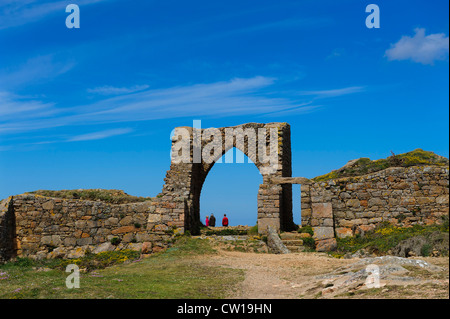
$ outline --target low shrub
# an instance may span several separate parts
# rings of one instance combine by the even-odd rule
[[[96,254],[89,254],[77,259],[70,259],[60,260],[60,262],[52,267],[63,270],[70,264],[75,264],[82,269],[86,269],[86,271],[89,271],[97,269],[101,269],[118,264],[139,259],[140,255],[140,251],[126,250],[119,251],[113,251],[103,252]]]
[[[256,225],[248,229],[247,234],[250,236],[255,236],[259,235],[258,230],[258,225]]]
[[[116,237],[112,237],[114,238],[111,238],[110,243],[111,241],[111,244],[116,246],[120,244],[121,241],[120,238]]]
[[[302,238],[304,247],[306,247],[308,250],[313,251],[315,250],[315,239],[311,237],[305,237],[307,238]]]
[[[300,227],[298,230],[299,233],[307,233],[311,235],[312,237],[314,234],[314,232],[311,226],[302,226],[304,227]]]

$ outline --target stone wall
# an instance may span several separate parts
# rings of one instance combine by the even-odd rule
[[[372,174],[356,177],[348,177],[302,185],[301,190],[302,225],[309,225],[313,227],[316,239],[323,240],[336,236],[341,238],[374,229],[376,225],[382,222],[388,222],[402,227],[415,224],[428,225],[442,222],[442,217],[449,215],[449,168],[437,166],[416,166],[407,168],[401,167],[393,167]]]
[[[175,204],[165,202],[159,198],[149,201],[119,205],[96,201],[54,198],[26,194],[12,197],[1,202],[0,219],[0,258],[6,260],[15,256],[38,258],[75,258],[83,256],[87,251],[96,252],[125,249],[140,250],[144,253],[152,253],[168,247],[174,234],[183,232],[184,228],[183,214],[176,213]]]

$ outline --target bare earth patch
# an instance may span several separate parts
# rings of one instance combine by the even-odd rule
[[[339,259],[334,258],[322,253],[295,253],[279,255],[273,254],[226,251],[221,250],[217,255],[201,256],[202,262],[207,265],[240,269],[245,270],[245,278],[238,288],[228,294],[227,298],[260,299],[332,298],[379,298],[383,299],[402,298],[449,298],[449,257],[421,258],[424,263],[398,257]],[[365,284],[368,274],[365,270],[368,264],[374,264],[379,266],[381,271],[381,287],[368,289]]]

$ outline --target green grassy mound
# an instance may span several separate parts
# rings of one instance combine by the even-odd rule
[[[29,194],[33,194],[43,196],[56,198],[71,199],[75,199],[96,201],[100,201],[115,204],[121,204],[139,202],[147,201],[152,199],[149,197],[138,197],[126,194],[124,191],[120,190],[91,189],[79,189],[77,190],[39,190],[26,193]]]
[[[372,161],[368,158],[362,158],[350,162],[342,168],[320,176],[313,178],[316,182],[345,177],[359,176],[372,173],[386,169],[390,167],[400,167],[423,166],[431,165],[436,166],[449,166],[449,159],[428,151],[424,151],[421,149],[415,149],[417,150],[397,155],[393,155],[386,158]]]

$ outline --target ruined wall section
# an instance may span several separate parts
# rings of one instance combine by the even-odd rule
[[[46,258],[78,258],[84,256],[88,251],[96,253],[106,251],[129,249],[149,253],[161,251],[169,246],[172,238],[175,234],[183,232],[183,215],[176,211],[176,204],[158,198],[152,201],[124,204],[110,204],[104,202],[44,197],[37,195],[25,194],[11,197],[8,203],[2,202],[3,207],[7,204],[9,209],[3,208],[0,215],[0,253],[4,260],[17,256],[41,259]]]
[[[438,166],[416,166],[407,168],[401,167],[393,167],[368,175],[335,179],[302,186],[301,191],[302,225],[309,225],[314,228],[317,239],[327,239],[335,235],[341,238],[355,235],[357,233],[372,230],[381,222],[388,222],[401,227],[417,224],[428,225],[442,223],[443,217],[449,215],[449,168]]]

